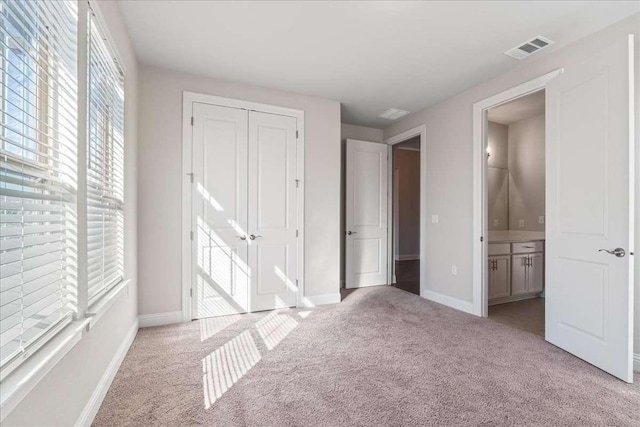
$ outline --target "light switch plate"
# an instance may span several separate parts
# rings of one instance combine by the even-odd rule
[[[453,275],[457,275],[457,267],[456,265],[452,265],[451,268],[451,274]]]
[[[540,224],[544,224],[544,216],[539,216],[538,219],[538,223]]]
[[[519,226],[520,228],[524,228],[524,220],[520,219],[522,220],[519,220]]]
[[[494,227],[498,227],[499,225],[499,221],[498,219],[494,219],[493,224]]]
[[[439,221],[439,216],[437,215],[432,215],[431,217],[431,221],[433,224],[437,224]]]

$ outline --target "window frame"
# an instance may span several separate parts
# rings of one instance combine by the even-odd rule
[[[56,326],[47,332],[47,339],[42,339],[18,356],[20,360],[14,358],[0,369],[0,422],[4,419],[20,402],[50,371],[69,352],[88,334],[98,321],[130,286],[131,278],[127,276],[126,243],[124,236],[121,241],[122,261],[122,278],[91,301],[89,306],[88,290],[86,245],[83,257],[80,252],[82,248],[78,247],[76,272],[78,276],[77,285],[78,302],[71,321]],[[77,81],[78,85],[77,100],[77,120],[74,125],[77,132],[77,180],[78,190],[76,195],[78,215],[83,194],[86,203],[87,180],[79,175],[87,173],[88,120],[89,94],[87,86],[90,60],[87,54],[90,37],[89,14],[93,14],[108,50],[122,74],[122,87],[124,99],[122,106],[122,204],[121,208],[123,228],[126,223],[127,191],[126,184],[127,145],[128,141],[127,135],[128,123],[126,119],[127,99],[126,93],[127,79],[126,69],[96,0],[70,0],[77,4]],[[33,120],[37,121],[38,143],[47,137],[41,126],[54,126],[58,124],[56,108],[52,109],[50,96],[44,96],[46,102],[38,103],[36,114]],[[39,162],[40,149],[36,154],[36,160],[30,161],[6,152],[3,142],[0,147],[0,154],[4,157],[40,170],[48,170],[47,164],[53,160],[48,159],[46,163]],[[79,244],[83,233],[85,243],[88,230],[80,228],[82,221],[78,221],[76,230]],[[7,102],[5,94],[8,89],[3,85],[0,100],[5,114],[4,102]],[[4,67],[0,67],[0,81],[4,82],[6,71]],[[40,84],[33,96],[42,98]],[[35,79],[43,71],[39,65]],[[80,159],[85,158],[83,172]],[[46,118],[46,125],[38,119]],[[84,213],[85,226],[87,212],[85,208]]]

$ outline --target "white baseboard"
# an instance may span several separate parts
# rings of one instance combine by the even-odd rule
[[[331,304],[336,304],[341,302],[341,296],[339,292],[338,293],[326,294],[311,296],[307,296],[303,298],[305,308],[306,307],[312,307]]]
[[[396,255],[395,258],[396,261],[417,260],[421,259],[419,254],[409,254],[407,255]]]
[[[75,425],[79,427],[90,426],[92,423],[117,373],[119,368],[136,336],[139,327],[138,320],[136,319],[114,356],[84,408]]]
[[[173,312],[169,312],[142,315],[138,316],[140,328],[148,327],[159,326],[183,322],[182,311],[177,311]]]
[[[455,298],[436,292],[428,290],[422,290],[421,296],[424,298],[447,306],[473,315],[473,303],[465,301]]]
[[[635,353],[633,356],[633,370],[637,372],[640,372],[640,353]]]

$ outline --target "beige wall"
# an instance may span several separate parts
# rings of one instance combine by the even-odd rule
[[[539,223],[538,216],[545,216],[545,114],[526,119],[508,125],[508,166],[510,179],[509,184],[509,229],[516,230],[545,231],[545,225]],[[524,220],[524,226],[520,227],[520,220]]]
[[[183,91],[188,91],[262,103],[303,110],[305,117],[305,296],[339,293],[340,261],[340,107],[339,102],[182,73],[151,67],[140,67],[140,149],[138,166],[139,180],[139,244],[140,315],[181,311],[181,277],[182,135]]]
[[[340,208],[340,276],[341,286],[344,286],[345,272],[345,216],[346,177],[346,139],[354,139],[379,143],[384,143],[383,129],[381,129],[342,123],[341,128],[341,175],[340,198],[341,203]]]
[[[383,143],[383,129],[360,126],[345,123],[341,123],[341,140],[346,143],[346,139],[355,139],[372,142]]]
[[[617,40],[626,39],[628,34],[636,34],[636,58],[640,58],[640,13],[604,30],[557,51],[538,58],[530,57],[512,70],[493,79],[420,112],[414,113],[385,128],[385,139],[422,124],[426,124],[426,183],[427,210],[421,214],[430,218],[432,214],[439,214],[439,224],[426,221],[426,250],[425,289],[467,302],[472,302],[472,275],[473,211],[472,108],[474,103],[512,87],[542,75],[560,67],[570,69],[612,42]],[[640,262],[636,262],[635,348],[636,353],[640,353]],[[636,227],[636,247],[640,247],[640,227]],[[450,274],[452,264],[458,265],[458,275]],[[640,186],[637,187],[636,203],[640,204]],[[636,218],[640,225],[640,209],[636,208]],[[636,89],[636,106],[640,104],[637,84]],[[636,67],[636,82],[640,80]],[[636,170],[640,170],[639,162]]]
[[[394,147],[394,197],[396,197],[394,209],[394,219],[395,259],[419,259],[420,249],[420,151],[403,149]]]
[[[96,2],[105,20],[126,68],[125,87],[125,226],[124,240],[125,276],[131,280],[128,290],[120,295],[117,300],[98,321],[95,327],[83,335],[82,339],[37,385],[3,421],[3,426],[70,426],[75,424],[124,339],[137,323],[137,203],[136,186],[138,66],[116,2]]]

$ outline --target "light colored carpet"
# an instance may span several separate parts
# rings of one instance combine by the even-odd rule
[[[541,337],[497,322],[468,315],[391,287],[378,287],[352,291],[341,304],[306,310],[298,309],[250,314],[140,330],[108,393],[95,420],[95,426],[199,425],[234,426],[382,426],[419,425],[439,426],[466,425],[551,426],[640,425],[640,375],[636,374],[634,385],[628,385],[544,341]]]
[[[544,298],[535,298],[508,303],[489,306],[489,318],[494,321],[528,332],[544,337],[545,333],[545,302]]]

